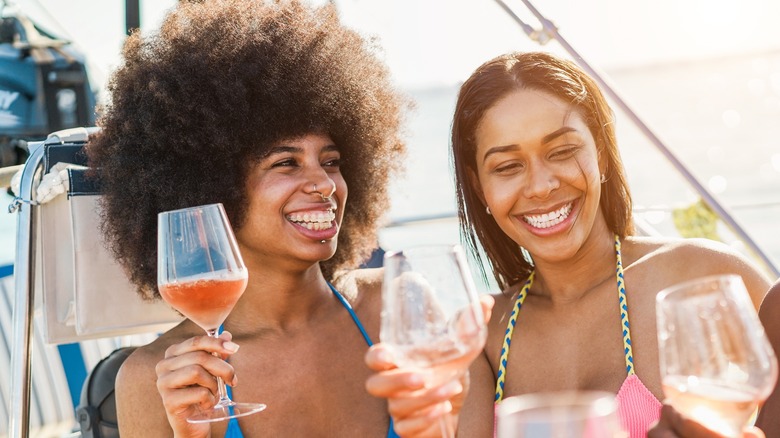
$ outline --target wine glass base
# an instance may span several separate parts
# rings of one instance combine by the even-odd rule
[[[216,405],[212,410],[201,412],[201,413],[187,419],[188,422],[193,424],[216,422],[245,416],[262,411],[267,408],[265,404],[257,403],[234,403],[227,406]]]

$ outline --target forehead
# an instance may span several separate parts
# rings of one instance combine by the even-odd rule
[[[486,111],[475,132],[475,137],[478,150],[489,147],[509,145],[517,145],[521,146],[538,144],[544,136],[554,132],[564,126],[572,127],[583,135],[589,132],[584,120],[574,106],[548,93],[532,89],[521,89],[512,92],[499,100]]]

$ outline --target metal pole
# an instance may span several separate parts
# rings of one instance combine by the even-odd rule
[[[666,158],[699,194],[707,204],[723,221],[748,247],[760,260],[774,277],[780,277],[780,271],[771,260],[730,213],[698,180],[686,167],[681,161],[638,116],[607,81],[560,35],[556,26],[539,12],[529,0],[521,0],[542,25],[544,34],[557,41],[596,82],[624,113]],[[527,25],[518,18],[513,12],[509,14],[526,30]],[[506,11],[507,7],[502,0],[496,0]]]
[[[34,244],[36,238],[34,225],[37,219],[37,207],[28,203],[18,202],[18,200],[33,200],[33,179],[43,157],[43,142],[40,142],[28,160],[24,168],[20,184],[20,192],[15,204],[18,209],[16,255],[14,271],[15,283],[15,297],[13,305],[13,338],[11,361],[12,370],[11,389],[11,410],[9,430],[9,438],[27,438],[29,434],[32,340],[34,300],[35,255]],[[36,143],[30,143],[31,150]]]
[[[125,0],[126,30],[126,34],[130,35],[132,31],[136,29],[140,29],[141,25],[140,16],[140,0]]]

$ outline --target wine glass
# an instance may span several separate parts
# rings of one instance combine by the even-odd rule
[[[211,204],[160,213],[158,217],[158,287],[161,295],[166,302],[203,329],[211,337],[218,337],[218,330],[246,288],[248,275],[236,241],[222,204]],[[223,380],[217,376],[219,402],[211,409],[186,419],[191,423],[215,422],[256,413],[265,409],[266,405],[255,403],[235,403],[228,397]]]
[[[535,393],[509,397],[497,406],[497,438],[620,438],[628,436],[622,429],[617,414],[617,403],[614,394],[602,391],[562,391],[556,392]]]
[[[663,389],[668,402],[682,414],[727,437],[738,437],[758,407],[772,393],[778,374],[777,360],[741,279],[737,274],[705,277],[676,285],[659,292],[656,300],[660,365]]]
[[[433,245],[386,253],[384,257],[384,280],[383,284],[380,340],[390,348],[399,367],[417,367],[423,370],[426,377],[426,386],[436,386],[459,376],[484,346],[487,331],[473,280],[462,248],[458,245]],[[441,418],[442,436],[451,437],[455,434],[446,420]]]

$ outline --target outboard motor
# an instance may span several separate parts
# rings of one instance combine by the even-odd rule
[[[3,7],[7,2],[1,2],[2,14],[0,18],[0,167],[23,164],[28,155],[26,142],[45,140],[47,133],[78,126],[93,126],[95,122],[95,96],[90,86],[83,56],[72,48],[69,41],[57,38],[41,29],[26,16],[15,8]]]

